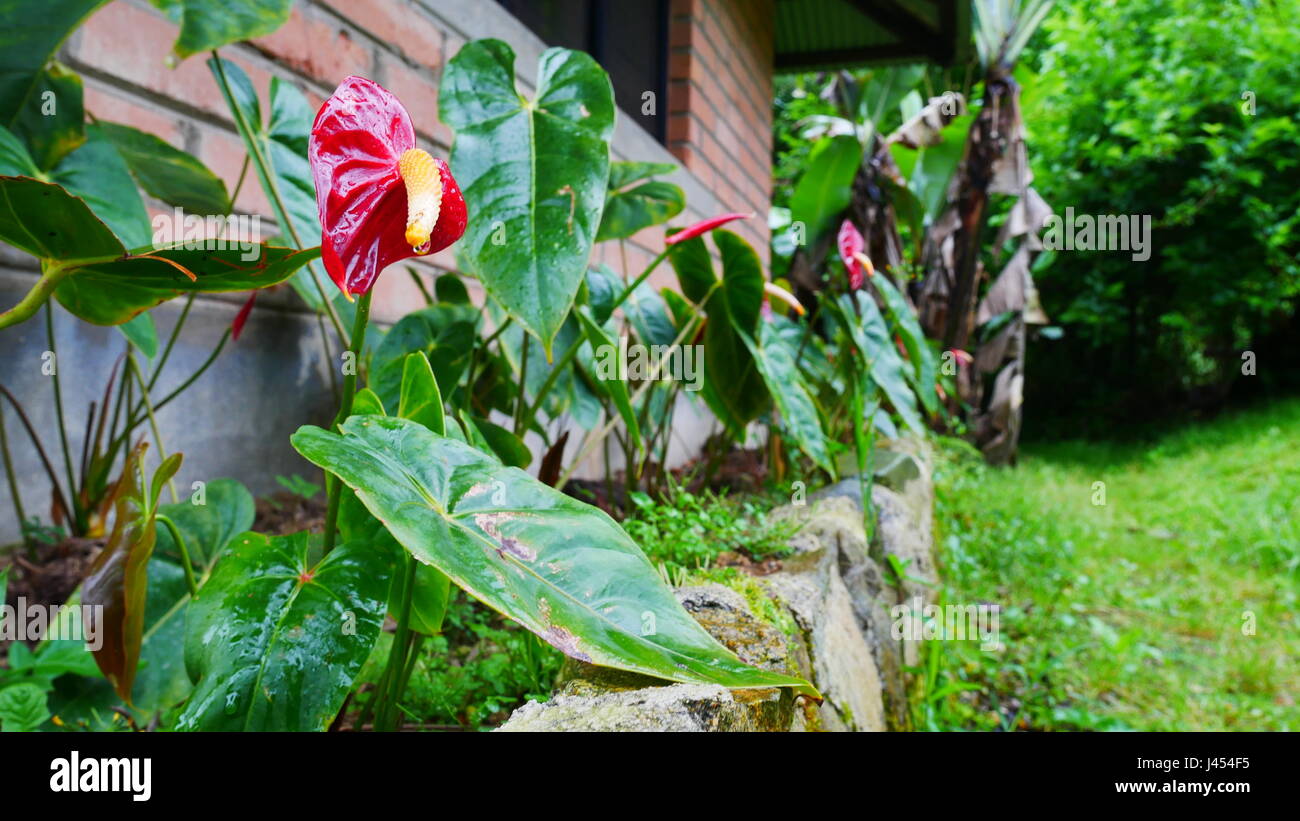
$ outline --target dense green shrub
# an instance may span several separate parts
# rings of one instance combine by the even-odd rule
[[[1061,4],[1047,19],[1035,47],[1038,77],[1026,85],[1023,107],[1037,187],[1057,213],[1151,215],[1152,251],[1148,262],[1135,262],[1123,251],[1062,252],[1036,273],[1044,307],[1066,335],[1031,345],[1027,426],[1040,429],[1066,413],[1070,424],[1176,403],[1218,401],[1241,376],[1243,351],[1253,350],[1258,358],[1258,386],[1286,378],[1284,339],[1296,337],[1295,308],[1300,286],[1300,133],[1295,116],[1300,107],[1300,66],[1293,52],[1300,6],[1297,1],[1204,3],[1197,0],[1153,0],[1141,3],[1113,1]]]

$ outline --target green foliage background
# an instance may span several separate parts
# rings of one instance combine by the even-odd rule
[[[1022,100],[1036,187],[1059,214],[1071,205],[1077,214],[1151,214],[1152,258],[1142,263],[1119,251],[1061,252],[1035,273],[1045,309],[1066,332],[1060,340],[1032,342],[1028,368],[1026,432],[1044,432],[1057,422],[1085,432],[1106,432],[1112,419],[1158,408],[1215,405],[1228,394],[1295,386],[1296,301],[1300,288],[1300,126],[1300,63],[1294,58],[1300,13],[1298,0],[1206,2],[1198,0],[1063,2],[1049,15],[1027,58],[1037,71]],[[1241,377],[1242,352],[1256,353],[1258,377]]]

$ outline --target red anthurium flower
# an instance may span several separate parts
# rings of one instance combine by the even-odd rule
[[[874,275],[874,269],[870,260],[864,253],[864,238],[850,220],[846,219],[842,223],[837,238],[837,246],[842,260],[848,272],[850,288],[854,290],[860,289],[864,283],[863,271],[868,276]]]
[[[445,162],[416,147],[413,125],[406,110],[394,95],[370,80],[352,75],[343,81],[318,112],[310,134],[309,157],[315,183],[322,234],[322,258],[328,274],[346,296],[368,292],[380,272],[389,264],[414,256],[440,251],[462,237],[468,221],[463,197]]]
[[[740,219],[746,219],[753,216],[753,214],[733,213],[727,213],[698,222],[666,238],[665,244],[671,245],[691,239],[713,230],[729,222]]]

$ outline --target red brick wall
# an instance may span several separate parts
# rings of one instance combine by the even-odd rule
[[[730,210],[756,213],[739,229],[767,260],[771,136],[772,0],[674,0],[672,7],[669,103],[669,149],[690,173],[687,211],[676,220],[677,225]],[[437,118],[437,95],[442,67],[471,36],[499,36],[516,46],[519,72],[531,71],[537,55],[518,42],[529,35],[491,0],[296,0],[290,21],[272,35],[221,50],[224,57],[240,64],[264,99],[272,75],[293,81],[316,107],[349,73],[371,77],[393,91],[409,109],[422,143],[437,155],[447,155],[452,134]],[[86,77],[86,107],[95,117],[137,125],[198,156],[231,187],[238,178],[245,152],[202,54],[170,67],[169,52],[177,30],[145,0],[117,0],[94,14],[66,45],[62,58]],[[663,229],[642,231],[622,248],[611,242],[597,247],[592,259],[622,271],[639,272],[663,247]],[[378,280],[374,316],[390,321],[423,303],[408,277],[392,272]],[[236,200],[236,211],[270,218],[271,210],[251,171]],[[616,159],[657,160],[660,149],[649,140],[614,141]],[[449,250],[431,258],[435,268],[455,269],[454,258]],[[666,265],[653,281],[667,285],[673,279]],[[149,205],[159,212],[171,210],[156,202]]]
[[[671,3],[670,42],[668,147],[730,211],[755,212],[759,218],[747,221],[740,230],[757,246],[764,261],[769,257],[766,217],[771,195],[772,95],[774,0],[675,0]]]

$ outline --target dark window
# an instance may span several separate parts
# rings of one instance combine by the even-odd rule
[[[663,144],[666,136],[668,29],[668,0],[497,0],[500,4],[548,45],[583,50],[590,54],[608,71],[622,116],[629,116]],[[654,93],[654,114],[643,114],[645,91]]]

